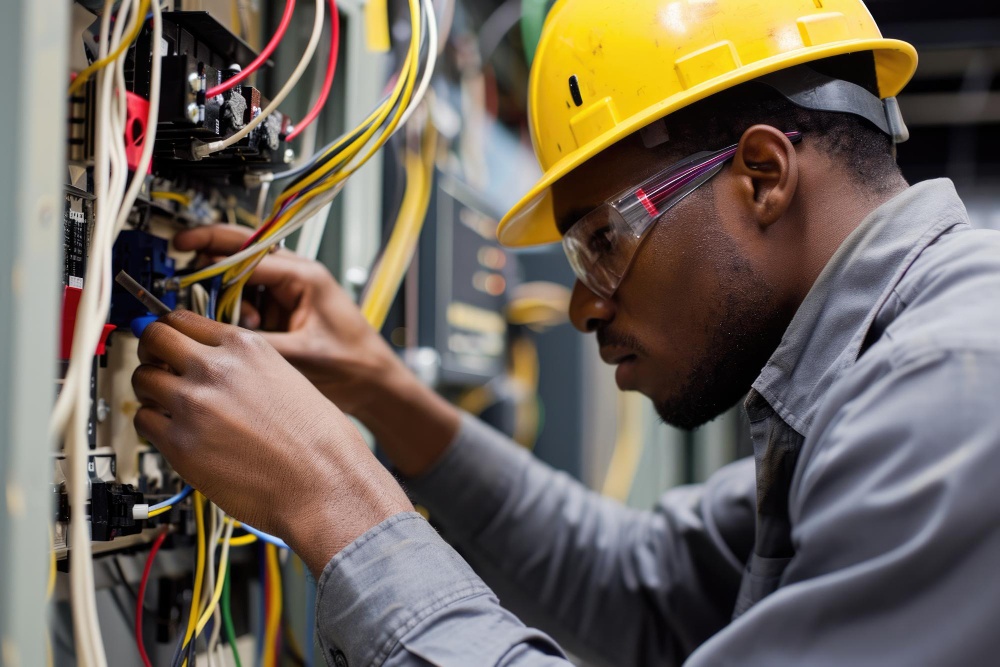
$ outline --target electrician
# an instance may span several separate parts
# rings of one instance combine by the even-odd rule
[[[908,186],[894,162],[894,145],[907,134],[893,99],[916,69],[916,52],[906,43],[883,39],[861,0],[559,0],[550,13],[531,73],[531,134],[545,176],[500,224],[499,237],[510,246],[562,241],[578,278],[569,311],[576,328],[595,335],[620,387],[648,395],[665,421],[689,429],[711,420],[744,396],[755,456],[722,469],[704,484],[668,491],[652,511],[636,512],[599,497],[436,396],[409,373],[322,266],[278,252],[261,264],[253,281],[268,288],[274,308],[245,314],[252,332],[178,312],[149,327],[141,341],[136,426],[188,481],[233,516],[285,538],[318,577],[318,632],[331,665],[567,665],[561,646],[599,665],[995,665],[1000,604],[1000,409],[1000,233],[973,230],[952,184],[947,179]],[[418,515],[398,483],[375,459],[345,413],[371,428],[412,496],[425,505],[464,560]],[[234,252],[244,237],[233,228],[203,228],[178,235],[177,247],[216,255]]]

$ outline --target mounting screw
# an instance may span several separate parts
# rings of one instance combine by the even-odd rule
[[[99,398],[96,408],[96,413],[97,421],[103,423],[107,419],[111,411],[109,404],[103,398]]]
[[[188,82],[192,93],[197,93],[201,91],[202,87],[202,80],[200,75],[196,72],[191,72],[188,77]]]
[[[285,164],[290,164],[294,161],[295,155],[294,151],[290,147],[284,151],[283,159]]]
[[[198,123],[200,116],[200,111],[198,105],[194,103],[187,104],[186,113],[187,117],[190,122],[194,123]]]

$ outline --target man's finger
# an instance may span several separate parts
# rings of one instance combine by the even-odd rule
[[[158,322],[167,325],[192,340],[203,345],[214,347],[221,345],[232,328],[228,325],[214,321],[189,311],[177,310],[162,317]],[[163,359],[172,365],[170,358]]]
[[[138,434],[156,446],[162,452],[169,457],[168,453],[163,450],[170,447],[166,436],[171,419],[153,408],[143,407],[137,411],[133,421],[136,430]]]
[[[174,413],[183,394],[183,381],[175,374],[153,365],[142,365],[133,372],[132,379],[132,386],[137,398],[144,407],[160,407],[170,414]]]
[[[252,330],[257,330],[261,324],[261,316],[258,310],[252,305],[242,300],[239,322],[241,327]]]
[[[173,241],[176,249],[182,251],[196,251],[202,254],[213,255],[230,255],[236,253],[253,231],[247,228],[233,225],[209,225],[179,232],[175,236]]]
[[[140,339],[138,352],[140,360],[145,364],[147,360],[152,365],[165,364],[180,374],[190,372],[193,360],[199,357],[206,352],[205,346],[166,322],[162,318],[146,327]],[[181,311],[175,311],[171,316],[176,314]]]

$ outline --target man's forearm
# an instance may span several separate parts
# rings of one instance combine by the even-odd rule
[[[379,379],[377,388],[372,390],[378,395],[355,415],[374,435],[385,453],[404,476],[415,477],[424,474],[441,456],[458,434],[461,419],[459,411],[430,388],[420,382],[402,363],[390,367]]]

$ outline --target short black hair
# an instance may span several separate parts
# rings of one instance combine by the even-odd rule
[[[767,124],[786,132],[798,131],[815,140],[846,168],[858,183],[876,193],[888,192],[898,181],[900,171],[895,159],[892,139],[870,122],[853,114],[807,110],[796,106],[768,86],[752,81],[714,95],[670,115],[665,120],[669,140],[663,147],[675,158],[706,150],[714,150],[738,143],[743,133],[755,124]],[[809,65],[824,75],[856,83],[879,96],[873,53],[862,52],[819,60]]]

